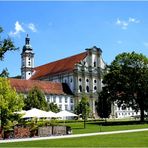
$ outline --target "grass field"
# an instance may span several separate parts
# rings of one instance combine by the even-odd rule
[[[83,122],[71,123],[66,123],[64,124],[72,127],[73,134],[78,134],[89,133],[100,132],[113,131],[124,130],[135,129],[144,128],[148,128],[148,124],[144,123],[146,124],[138,124],[138,122],[123,122],[122,120],[123,125],[115,125],[105,126],[101,125],[99,121],[95,121],[97,122],[88,122],[86,125],[86,129],[84,129],[84,127]]]
[[[0,147],[148,147],[148,131],[143,132],[129,133],[120,134],[104,135],[87,137],[75,138],[60,139],[52,140],[33,141],[29,142],[22,142],[10,143],[0,144]]]
[[[26,142],[22,142],[8,143],[0,144],[0,147],[132,147],[148,147],[148,131],[144,131],[146,132],[127,133],[121,134],[103,135],[87,137],[71,138],[64,139],[48,140],[43,140]],[[106,123],[110,125],[107,126],[103,125],[100,124],[100,121],[97,121],[93,122],[88,122],[86,125],[86,129],[84,129],[83,122],[77,122],[69,123],[65,123],[65,125],[68,125],[72,127],[73,133],[74,134],[92,133],[96,132],[115,131],[122,130],[137,129],[144,128],[148,128],[148,124],[147,123],[141,124],[138,123],[140,122],[122,122],[110,122]],[[64,123],[59,123],[62,124]]]

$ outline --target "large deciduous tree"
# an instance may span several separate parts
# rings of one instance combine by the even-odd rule
[[[78,105],[77,105],[75,109],[75,113],[78,115],[81,114],[82,115],[82,119],[84,119],[84,127],[85,129],[86,125],[85,123],[87,119],[89,116],[90,111],[90,107],[89,102],[87,97],[83,95],[81,100]]]
[[[108,72],[104,77],[103,84],[104,82],[105,88],[109,93],[110,98],[111,100],[116,102],[118,106],[119,106],[123,105],[127,107],[131,107],[136,111],[140,110],[141,116],[141,121],[144,121],[144,111],[147,110],[148,106],[148,58],[142,54],[138,54],[134,52],[130,53],[123,53],[116,56],[114,61],[108,67]]]
[[[52,102],[50,103],[49,104],[49,110],[56,113],[60,111],[60,108],[59,110],[58,105]]]
[[[104,90],[106,89],[104,87],[103,92],[102,90],[99,94],[98,101],[96,103],[96,107],[98,115],[100,118],[106,118],[104,119],[109,118],[111,111],[111,102],[109,98],[110,98],[109,95],[108,91]]]
[[[19,48],[16,48],[13,42],[8,36],[8,38],[4,38],[3,40],[1,33],[2,35],[3,30],[1,26],[0,29],[0,60],[1,62],[4,58],[5,53],[8,51],[14,51],[18,49]],[[8,73],[9,74],[7,69],[5,69],[1,72],[3,73],[0,73],[0,77],[8,77]]]
[[[37,87],[33,87],[29,92],[27,96],[24,100],[25,105],[24,108],[26,110],[28,110],[32,108],[36,108],[47,111],[49,110],[49,106],[45,98],[45,96],[43,92]]]
[[[15,111],[17,111],[21,110],[24,105],[24,104],[23,100],[22,95],[17,94],[15,90],[11,88],[10,84],[8,80],[4,78],[0,78],[0,109],[1,125],[2,129],[4,129],[4,130],[9,128],[13,125],[13,121],[15,121],[17,115],[14,114]]]

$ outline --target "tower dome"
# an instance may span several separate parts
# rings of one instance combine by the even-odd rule
[[[30,39],[27,33],[27,37],[25,39],[25,45],[23,47],[21,55],[22,64],[21,65],[21,78],[24,79],[29,79],[31,76],[33,72],[34,64],[34,55],[32,46],[30,44]]]

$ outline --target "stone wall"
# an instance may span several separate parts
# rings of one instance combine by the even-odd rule
[[[67,133],[66,130],[66,126],[53,126],[53,135],[65,135]]]
[[[35,137],[37,136],[42,137],[46,137],[54,135],[61,135],[72,134],[71,128],[67,126],[48,126],[44,127],[38,127],[38,129],[32,131],[31,132],[29,127],[15,127],[14,130],[10,131],[5,131],[3,135],[3,133],[1,129],[0,130],[0,140],[4,139],[17,138],[22,138]]]
[[[26,128],[22,127],[16,127],[18,128],[14,128],[14,138],[25,138],[30,137],[30,130],[27,126]]]
[[[39,127],[38,130],[38,136],[42,137],[51,136],[52,134],[52,126],[49,126],[45,127]]]

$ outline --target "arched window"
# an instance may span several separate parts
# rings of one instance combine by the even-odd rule
[[[71,84],[72,82],[72,77],[70,80]]]
[[[96,67],[96,62],[94,62],[94,67]]]
[[[80,83],[82,81],[80,77],[79,79]]]
[[[82,92],[82,86],[80,84],[79,87],[80,92]]]
[[[97,90],[97,88],[98,87],[94,86],[94,90]]]
[[[89,86],[86,86],[86,91],[89,92]]]
[[[94,80],[94,84],[95,83],[98,81]]]
[[[86,78],[86,82],[89,82],[88,78],[87,80]]]

